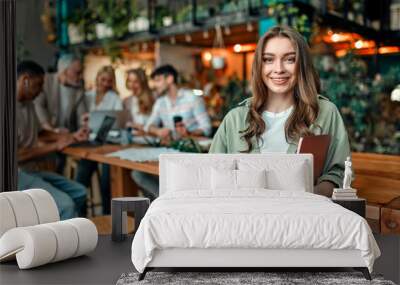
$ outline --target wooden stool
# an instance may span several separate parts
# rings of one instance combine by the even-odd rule
[[[127,224],[127,211],[133,212],[135,219],[135,231],[138,229],[140,222],[144,216],[150,204],[150,200],[148,198],[138,197],[122,197],[118,198],[113,198],[111,203],[112,223],[112,241],[122,241],[126,238],[127,230],[126,228]]]

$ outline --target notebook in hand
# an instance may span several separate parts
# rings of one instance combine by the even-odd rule
[[[315,136],[308,136],[300,138],[298,146],[297,153],[306,153],[313,154],[314,161],[313,165],[314,167],[313,171],[314,175],[314,183],[316,182],[317,178],[321,176],[324,166],[331,139],[329,135],[317,135]]]

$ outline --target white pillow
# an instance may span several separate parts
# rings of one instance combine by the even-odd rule
[[[238,190],[242,188],[266,188],[267,184],[266,171],[264,170],[255,171],[241,170],[218,169],[212,168],[211,175],[212,186],[211,186],[213,190]]]
[[[167,171],[168,175],[166,181],[167,191],[175,191],[198,190],[211,190],[211,168],[222,169],[235,169],[235,160],[221,160],[217,161],[203,160],[199,160],[194,162],[187,159],[183,159],[181,160],[171,161],[167,163]]]
[[[211,173],[211,184],[212,182],[211,188],[214,190],[222,189],[227,190],[236,190],[236,184],[237,186],[236,177],[236,170],[226,169],[220,169],[212,168]]]
[[[250,170],[236,170],[237,178],[237,187],[240,188],[267,188],[267,172],[265,169],[256,171]]]
[[[300,191],[306,191],[308,183],[307,182],[306,169],[305,171],[306,163],[302,163],[300,164],[295,164],[293,168],[289,172],[285,172],[279,169],[270,169],[267,173],[268,189],[277,190]]]
[[[266,169],[266,177],[267,189],[274,190],[304,191],[306,191],[310,184],[309,179],[308,163],[301,159],[292,158],[288,159],[277,159],[273,161],[264,159],[238,159],[238,170],[257,171],[261,169]]]

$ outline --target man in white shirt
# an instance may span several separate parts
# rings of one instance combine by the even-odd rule
[[[209,116],[206,110],[203,98],[199,96],[194,95],[192,91],[188,89],[178,88],[177,82],[178,74],[174,67],[170,65],[163,65],[154,70],[151,76],[153,78],[156,91],[160,97],[156,101],[153,107],[152,112],[144,128],[144,130],[161,138],[165,138],[172,134],[184,137],[189,135],[200,136],[209,136],[211,133],[211,124]],[[183,124],[183,126],[178,129],[175,128],[174,117],[180,117]]]
[[[177,84],[178,78],[178,74],[175,68],[170,65],[163,65],[154,70],[151,76],[154,81],[154,86],[156,91],[160,97],[156,101],[153,107],[152,112],[144,128],[145,131],[162,139],[175,139],[190,136],[209,136],[211,133],[211,122],[202,97],[194,95],[191,90],[179,88]],[[156,176],[133,170],[132,175],[133,180],[142,188],[145,195],[151,199],[158,197],[159,191],[159,183],[158,176]]]

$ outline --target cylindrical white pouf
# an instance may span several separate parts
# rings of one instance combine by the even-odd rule
[[[40,225],[46,227],[52,230],[56,236],[57,242],[57,250],[56,254],[51,262],[55,262],[73,257],[76,252],[78,248],[78,234],[75,229],[71,224],[64,222],[66,221],[57,222]]]
[[[39,220],[39,224],[55,222],[60,220],[59,213],[55,201],[51,194],[45,190],[41,189],[30,189],[28,190],[24,190],[23,192],[29,195],[33,202],[37,212]]]
[[[6,232],[10,229],[17,227],[14,213],[10,203],[7,198],[6,198],[1,195],[3,193],[0,193],[0,238]]]
[[[4,253],[12,254],[16,253],[17,262],[20,269],[27,269],[45,264],[51,262],[56,254],[57,248],[57,241],[54,233],[51,229],[37,225],[35,226],[14,228],[5,233],[0,240],[0,254],[4,255]]]
[[[98,238],[98,234],[97,229],[93,222],[87,219],[83,218],[73,218],[75,219],[65,220],[65,222],[70,224],[74,226],[77,231],[79,240],[78,243],[78,248],[74,256],[74,257],[85,254],[95,249],[97,245]]]
[[[13,191],[11,192],[3,192],[2,195],[4,197],[9,201],[14,213],[17,227],[22,227],[36,225],[39,223],[38,216],[34,205],[32,200],[29,195],[21,191]]]

